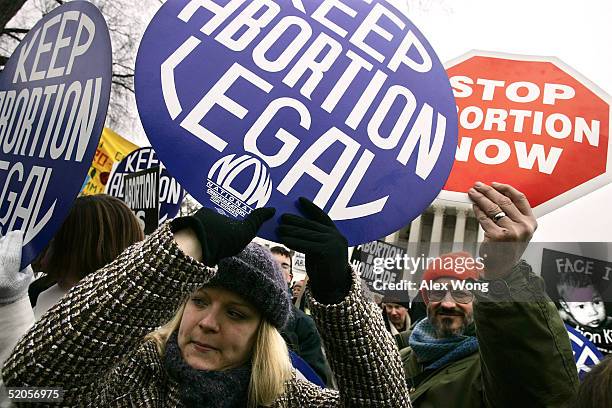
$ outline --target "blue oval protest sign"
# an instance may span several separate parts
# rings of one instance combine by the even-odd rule
[[[275,206],[277,217],[286,212],[296,213],[296,197],[307,196],[332,217],[352,245],[376,239],[400,228],[421,213],[439,193],[451,170],[457,141],[457,117],[454,99],[445,69],[422,34],[391,1],[233,0],[228,2],[169,0],[162,6],[146,30],[138,52],[135,77],[138,110],[147,135],[164,163],[187,191],[201,203],[233,217],[241,217],[260,206]],[[262,237],[275,240],[275,223],[267,223],[260,231]]]
[[[159,160],[153,148],[149,147],[144,147],[136,150],[129,154],[120,162],[114,166],[112,170],[105,188],[105,193],[124,200],[124,176],[131,174],[158,166],[161,168],[159,184],[159,221],[160,223],[168,219],[174,218],[178,212],[184,195],[184,191],[178,181],[171,176],[165,167]]]
[[[111,43],[106,22],[97,8],[87,1],[73,1],[53,10],[37,23],[19,44],[0,75],[0,236],[17,229],[24,233],[21,267],[29,264],[46,245],[64,220],[80,190],[92,161],[104,123],[111,88]]]

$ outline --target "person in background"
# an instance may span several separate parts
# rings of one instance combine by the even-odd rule
[[[313,384],[296,378],[291,366],[286,345],[279,333],[292,311],[286,282],[268,250],[251,242],[264,222],[273,216],[274,208],[257,208],[242,220],[233,220],[205,207],[192,216],[178,218],[164,224],[142,242],[127,249],[113,262],[81,280],[60,302],[60,307],[51,308],[19,342],[1,370],[7,387],[55,387],[64,389],[62,406],[213,407],[334,407],[361,406],[397,408],[411,407],[398,352],[375,306],[362,298],[357,277],[348,266],[348,242],[325,213],[308,200],[300,198],[299,207],[304,215],[283,214],[277,230],[282,243],[305,254],[310,283],[310,304],[328,349],[333,351],[330,358],[338,379],[338,391],[320,388]]]
[[[291,252],[287,249],[281,246],[274,246],[269,249],[274,259],[276,260],[279,265],[281,270],[288,285],[290,284],[293,278],[292,265],[292,259]]]
[[[382,310],[383,318],[387,329],[393,336],[399,350],[409,346],[408,340],[411,333],[411,322],[409,304],[408,300],[405,302],[399,299],[399,296],[387,294],[383,298],[380,306]],[[406,292],[406,298],[408,298],[408,294]]]
[[[325,384],[331,385],[331,370],[322,349],[321,339],[316,326],[312,318],[307,315],[292,304],[292,313],[286,326],[281,332],[290,349],[299,355],[312,368]],[[289,284],[292,278],[292,260],[290,251],[281,246],[275,246],[270,249],[273,258],[277,263],[282,271],[287,285],[287,290],[290,294]]]
[[[423,319],[427,317],[426,310],[426,306],[423,300],[420,290],[414,297],[411,302],[409,312],[411,320],[413,326]]]
[[[33,278],[33,271],[29,265],[21,271],[20,265],[23,236],[22,231],[11,231],[4,236],[0,237],[0,368],[19,339],[34,323],[34,315],[29,302],[27,289]]]
[[[33,272],[30,265],[21,270],[21,254],[24,234],[20,231],[11,231],[0,237],[0,368],[8,357],[19,340],[34,323],[34,315],[28,299],[28,286],[33,278]],[[8,393],[0,377],[0,408],[8,408],[14,406],[8,398]]]
[[[308,277],[307,275],[303,281],[303,286],[300,292],[294,300],[293,298],[293,303],[296,307],[310,317],[311,313],[308,303],[308,298],[305,294],[305,289],[308,283]]]
[[[301,296],[305,286],[305,282],[304,280],[300,280],[295,282],[291,288],[292,298],[292,303],[295,304],[298,298]]]
[[[577,372],[567,332],[552,301],[545,295],[541,278],[535,276],[530,266],[520,259],[537,226],[536,219],[525,196],[509,185],[476,183],[468,192],[476,216],[486,235],[480,249],[480,258],[474,259],[468,252],[443,255],[431,261],[421,279],[429,287],[420,289],[427,309],[427,318],[420,321],[414,326],[409,339],[409,347],[401,350],[407,383],[414,407],[489,407],[493,408],[516,407],[565,407],[573,398],[578,388]],[[469,287],[467,283],[482,285]]]
[[[126,248],[145,238],[136,217],[123,201],[117,198],[104,194],[77,197],[69,214],[41,257],[39,263],[39,268],[55,281],[54,285],[39,294],[34,311],[36,321],[73,287],[85,277],[111,262]]]
[[[397,335],[403,332],[410,331],[411,323],[409,312],[409,301],[402,301],[394,297],[386,296],[383,300],[385,313],[386,313],[390,324],[388,328],[392,335]]]

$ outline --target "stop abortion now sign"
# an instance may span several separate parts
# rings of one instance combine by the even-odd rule
[[[457,113],[446,71],[424,36],[405,16],[400,0],[378,0],[251,0],[209,1],[169,0],[163,5],[148,26],[137,54],[135,80],[138,109],[146,134],[163,163],[184,188],[201,203],[231,217],[241,218],[260,206],[276,207],[276,218],[287,212],[297,214],[296,201],[301,195],[309,198],[331,216],[352,245],[374,240],[399,229],[420,214],[438,194],[450,173],[457,141]],[[276,222],[267,222],[260,231],[262,237],[276,241]]]
[[[556,58],[513,55],[478,51],[473,51],[447,64],[447,70],[456,100],[459,120],[459,135],[454,166],[440,198],[470,202],[465,193],[476,181],[509,183],[527,195],[537,217],[543,215],[612,181],[612,150],[609,134],[611,109],[609,96],[583,76]]]

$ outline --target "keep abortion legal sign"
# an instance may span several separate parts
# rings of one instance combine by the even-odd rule
[[[352,245],[376,239],[400,228],[421,213],[439,193],[450,172],[457,142],[457,112],[446,71],[424,36],[404,15],[400,1],[254,0],[207,1],[169,0],[162,6],[149,25],[139,48],[136,65],[136,94],[139,113],[148,138],[170,172],[200,203],[233,217],[243,217],[259,206],[275,206],[277,217],[286,212],[296,213],[296,198],[306,196],[330,215]],[[275,240],[276,223],[270,221],[260,230],[262,237]]]
[[[150,147],[144,147],[135,150],[129,154],[122,160],[114,165],[106,185],[105,193],[124,200],[124,183],[125,177],[131,174],[155,167],[159,167],[159,182],[157,187],[159,198],[158,223],[174,218],[179,211],[184,195],[184,190],[175,178],[171,176],[164,165],[160,161],[155,151]]]
[[[126,175],[123,179],[123,198],[126,204],[134,213],[145,235],[149,235],[157,229],[158,225],[160,207],[159,194],[160,166],[157,166]]]
[[[0,74],[0,236],[17,229],[24,233],[21,267],[28,265],[48,243],[67,215],[85,179],[101,134],[108,104],[111,84],[111,45],[107,26],[100,12],[90,2],[74,1],[53,10],[37,23],[22,40]]]

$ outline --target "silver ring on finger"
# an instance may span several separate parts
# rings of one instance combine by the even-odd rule
[[[495,223],[496,223],[504,217],[506,217],[507,216],[505,212],[501,211],[497,213],[492,217],[492,218]]]

